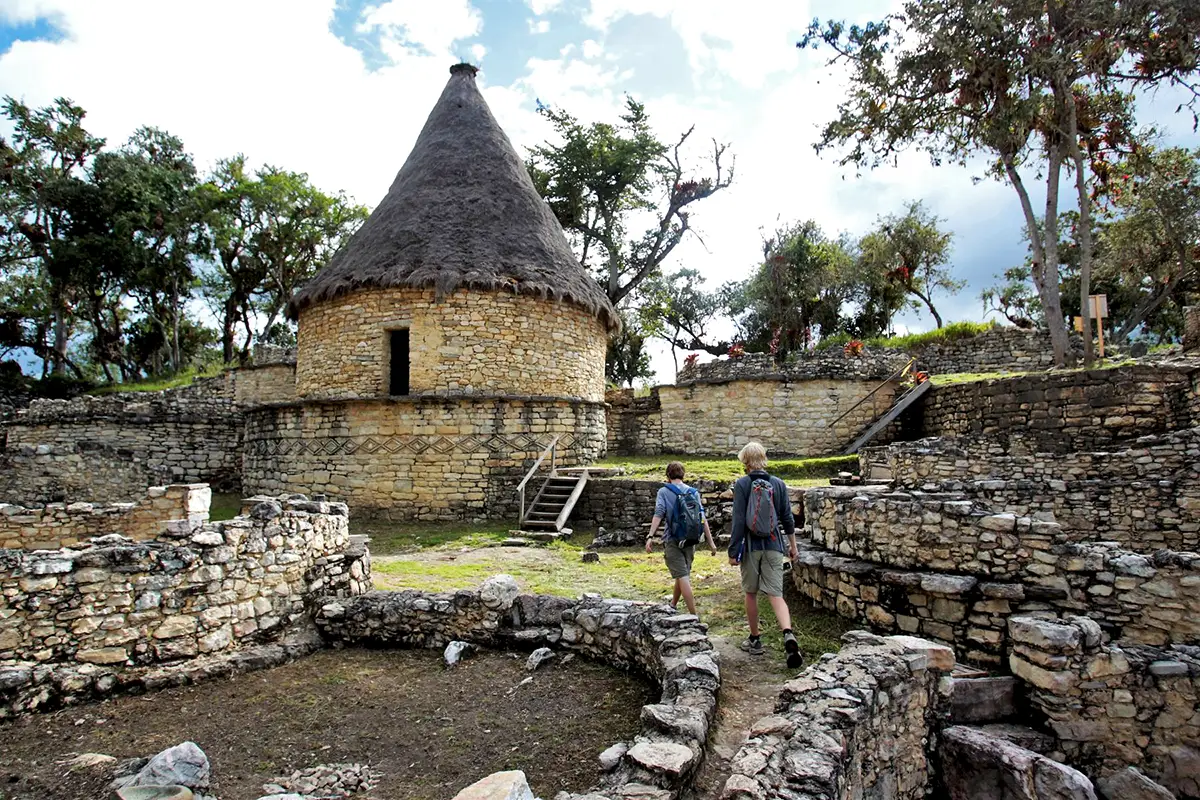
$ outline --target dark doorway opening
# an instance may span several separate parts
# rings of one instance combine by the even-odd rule
[[[389,395],[409,395],[410,354],[409,345],[409,329],[390,330],[390,362]]]

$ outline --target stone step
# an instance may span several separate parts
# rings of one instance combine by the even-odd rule
[[[1015,713],[1016,680],[1011,676],[989,677],[951,678],[951,721],[956,724],[965,724],[999,722],[1013,717]]]
[[[1039,731],[1029,727],[1013,723],[991,723],[974,727],[991,736],[1008,741],[1027,750],[1045,755],[1055,750],[1055,739],[1053,735]]]

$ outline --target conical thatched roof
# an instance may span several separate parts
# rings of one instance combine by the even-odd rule
[[[559,225],[533,186],[523,163],[491,113],[475,83],[475,68],[464,63],[452,67],[450,80],[431,113],[413,149],[385,197],[355,235],[292,300],[287,313],[294,319],[304,307],[363,288],[430,287],[445,295],[460,287],[488,290],[500,289],[563,300],[582,306],[599,317],[611,329],[619,320],[605,293],[575,258]]]

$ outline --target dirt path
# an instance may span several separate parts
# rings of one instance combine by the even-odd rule
[[[776,700],[786,678],[772,661],[783,658],[781,654],[768,653],[754,658],[739,649],[739,639],[715,635],[710,637],[720,655],[722,682],[716,721],[710,733],[705,762],[683,800],[706,800],[719,797],[730,772],[730,763],[747,737],[747,733],[754,721],[773,712]]]

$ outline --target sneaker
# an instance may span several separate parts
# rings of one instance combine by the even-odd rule
[[[803,657],[800,652],[797,641],[792,633],[785,634],[784,645],[787,656],[786,661],[788,669],[799,669],[803,664]]]
[[[755,637],[751,637],[740,643],[740,648],[751,655],[762,655],[764,652],[764,647],[760,638]]]

